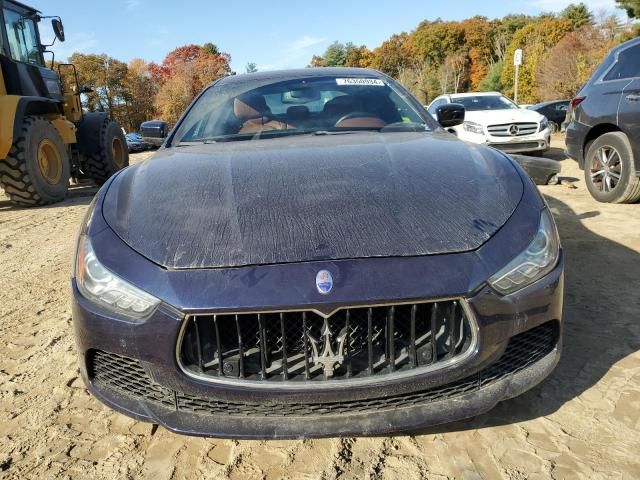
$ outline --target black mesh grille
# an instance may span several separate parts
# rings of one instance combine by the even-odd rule
[[[89,357],[89,376],[96,383],[113,389],[121,393],[174,407],[175,403],[173,391],[151,381],[147,374],[138,361],[127,357],[97,350],[93,350]]]
[[[463,354],[472,344],[472,329],[464,310],[458,301],[444,301],[430,303],[342,309],[325,319],[313,312],[288,312],[253,314],[196,315],[187,319],[179,351],[182,365],[186,370],[201,375],[276,382],[289,381],[336,380],[386,374],[432,364]]]
[[[552,351],[557,341],[558,331],[557,322],[549,322],[543,325],[518,335],[511,339],[503,356],[495,363],[476,374],[455,382],[415,393],[361,400],[352,400],[338,402],[277,403],[253,403],[220,401],[207,397],[190,395],[164,388],[151,380],[137,361],[123,356],[95,351],[89,357],[89,375],[99,387],[113,389],[118,393],[164,405],[182,412],[211,415],[254,416],[296,416],[309,415],[374,412],[387,409],[402,408],[454,397],[480,388],[526,368]]]

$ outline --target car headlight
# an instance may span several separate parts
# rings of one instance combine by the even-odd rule
[[[488,281],[491,286],[502,294],[508,294],[513,292],[533,283],[548,273],[556,266],[559,256],[560,244],[556,228],[551,214],[546,207],[542,212],[539,227],[532,241],[527,248],[502,269],[492,276]]]
[[[464,122],[463,123],[463,129],[466,131],[477,134],[482,134],[484,133],[482,125],[470,121],[466,121]]]
[[[86,298],[115,313],[135,319],[142,319],[151,313],[161,301],[120,278],[107,269],[98,261],[88,236],[83,234],[79,238],[75,272],[76,282],[80,293]]]
[[[549,126],[549,122],[547,118],[546,117],[541,120],[539,130],[541,132],[548,128]]]

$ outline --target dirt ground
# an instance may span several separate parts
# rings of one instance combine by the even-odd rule
[[[486,415],[412,436],[291,441],[232,441],[182,437],[112,412],[87,393],[78,374],[71,321],[69,281],[74,240],[80,222],[91,199],[91,189],[74,189],[73,198],[51,207],[24,210],[12,207],[0,191],[0,478],[150,478],[157,480],[176,478],[289,478],[293,479],[376,478],[409,480],[415,478],[448,479],[640,478],[640,209],[640,205],[602,205],[591,199],[573,160],[562,160],[562,176],[577,179],[575,190],[564,185],[541,187],[557,219],[566,255],[565,351],[558,368],[545,382],[521,397],[503,403]],[[551,156],[562,159],[561,138],[556,138]]]

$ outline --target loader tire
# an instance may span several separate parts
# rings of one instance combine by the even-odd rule
[[[99,185],[103,184],[115,173],[119,170],[129,165],[129,158],[126,140],[121,128],[117,122],[105,117],[101,125],[97,137],[98,144],[92,148],[93,152],[87,155],[87,174],[93,181]]]
[[[58,131],[46,118],[37,116],[25,116],[20,130],[20,134],[12,146],[5,160],[0,160],[0,184],[13,204],[21,206],[37,206],[50,204],[63,200],[68,192],[70,173],[70,165],[68,151]]]

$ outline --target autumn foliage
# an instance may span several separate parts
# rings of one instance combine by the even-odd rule
[[[186,45],[171,51],[160,64],[148,63],[141,59],[133,59],[127,64],[104,54],[85,54],[75,53],[68,60],[76,66],[80,84],[91,87],[93,91],[83,96],[84,107],[90,111],[100,110],[108,112],[124,126],[127,131],[137,131],[141,122],[154,118],[162,118],[171,123],[175,122],[193,99],[204,87],[219,78],[230,74],[230,55],[220,52],[214,44],[208,43],[204,45]]]
[[[168,54],[160,65],[152,67],[160,84],[159,90],[155,100],[155,106],[159,116],[171,123],[175,122],[193,99],[203,88],[217,79],[230,74],[230,56],[224,53],[220,53],[214,44],[205,44],[204,46],[188,45],[177,48]]]
[[[520,69],[518,102],[531,103],[552,98],[569,98],[575,93],[612,46],[634,34],[633,27],[620,25],[614,16],[596,20],[584,3],[570,5],[559,14],[542,14],[538,16],[508,15],[499,20],[478,16],[461,21],[423,20],[413,31],[394,34],[373,50],[347,43],[334,42],[323,55],[315,55],[309,66],[361,66],[372,67],[396,78],[424,103],[443,93],[498,90],[510,96],[514,93],[514,75],[513,56],[516,49],[523,49],[525,62]],[[621,0],[626,7],[637,4],[637,0]]]

